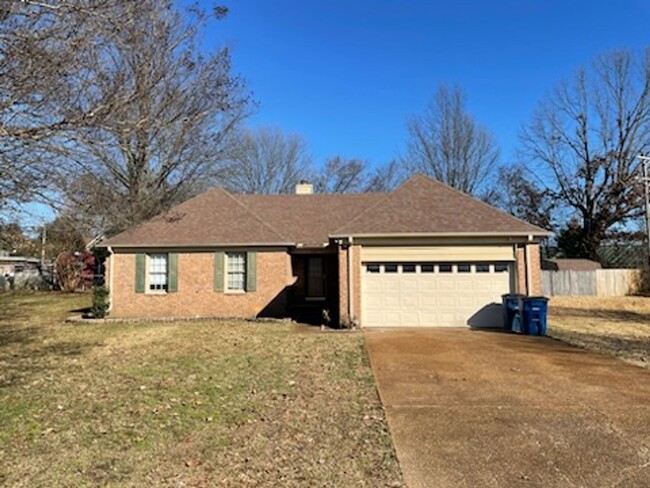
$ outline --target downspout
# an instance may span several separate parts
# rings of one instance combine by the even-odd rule
[[[110,312],[113,307],[113,287],[114,265],[114,254],[111,246],[106,246],[109,253],[109,306],[107,311]]]
[[[353,312],[354,308],[353,288],[352,271],[352,250],[353,238],[348,236],[347,262],[347,280],[348,302],[348,319],[350,323],[354,322]]]

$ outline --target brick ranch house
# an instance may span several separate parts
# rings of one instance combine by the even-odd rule
[[[500,326],[500,295],[511,291],[532,295],[541,293],[539,241],[549,233],[427,177],[416,175],[392,192],[359,194],[311,194],[311,184],[299,184],[294,195],[241,195],[218,188],[206,192],[153,219],[103,242],[110,252],[107,266],[111,316],[120,317],[289,317],[306,322],[321,324],[325,313],[332,324],[353,322],[363,327],[390,326]]]

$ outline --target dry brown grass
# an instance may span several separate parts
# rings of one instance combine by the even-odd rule
[[[400,486],[401,477],[360,334],[296,333],[295,325],[272,323],[259,324],[235,321],[110,324],[64,324],[63,319],[70,310],[86,306],[90,300],[82,295],[0,295],[0,486],[142,486],[207,487]]]
[[[643,367],[650,367],[650,298],[646,297],[555,297],[550,301],[549,335],[576,345],[619,357],[627,361]]]

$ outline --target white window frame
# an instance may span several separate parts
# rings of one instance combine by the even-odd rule
[[[247,259],[246,252],[241,252],[234,251],[225,253],[224,280],[224,289],[226,293],[239,294],[246,293],[247,273]],[[237,257],[242,256],[243,270],[237,270],[231,271],[231,258]],[[242,284],[241,288],[231,288],[229,277],[236,274],[242,276]]]
[[[146,255],[145,290],[147,294],[164,294],[168,293],[169,281],[169,253],[150,253]],[[164,288],[158,289],[151,289],[152,281],[152,274],[163,275],[163,271],[152,271],[152,266],[154,262],[154,257],[164,257],[165,268],[164,269]]]

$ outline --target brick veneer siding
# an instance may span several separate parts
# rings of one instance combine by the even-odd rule
[[[522,244],[517,246],[516,255],[517,277],[517,292],[530,296],[541,295],[542,291],[541,282],[541,269],[540,248],[538,243]],[[526,264],[524,246],[527,248],[529,262],[530,276],[529,282],[530,290],[528,290],[526,282]]]
[[[339,306],[341,321],[343,323],[348,323],[352,321],[359,324],[361,320],[361,278],[360,245],[352,245],[347,250],[339,248],[338,254],[339,270]],[[353,301],[352,302],[353,308],[352,313],[352,317],[349,317],[348,305],[349,301],[348,286],[348,260],[347,253],[351,252]]]
[[[537,296],[542,295],[541,274],[541,265],[540,248],[539,244],[527,244],[529,260],[530,260],[530,270],[531,274],[530,283],[531,286],[530,295]]]
[[[359,324],[362,320],[361,313],[361,246],[357,245],[352,245],[352,266],[353,288],[354,301],[353,302],[353,312],[355,321]]]
[[[180,252],[178,256],[178,291],[174,293],[159,294],[135,293],[135,253],[117,253],[112,256],[113,266],[110,272],[114,274],[112,281],[112,305],[111,316],[116,317],[254,317],[262,312],[266,316],[286,316],[287,308],[287,290],[292,281],[290,257],[285,251],[261,252],[257,251],[257,279],[255,292],[237,293],[214,292],[214,252]]]
[[[348,307],[348,300],[347,261],[347,251],[339,247],[338,250],[338,262],[339,300],[339,315],[341,324],[349,322]]]

